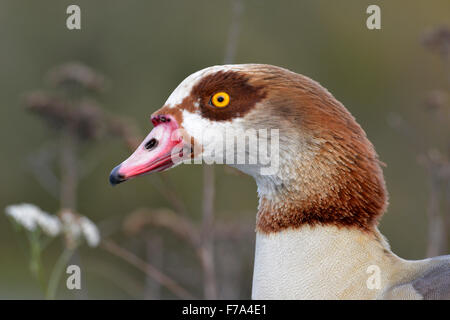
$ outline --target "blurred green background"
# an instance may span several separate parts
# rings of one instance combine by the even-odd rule
[[[425,169],[417,162],[416,142],[389,126],[388,119],[392,113],[403,116],[414,131],[432,147],[441,147],[449,137],[422,106],[430,90],[445,88],[448,84],[442,61],[422,46],[421,38],[427,30],[450,22],[450,4],[448,0],[436,1],[271,1],[245,0],[235,63],[266,63],[281,66],[316,79],[350,110],[367,133],[387,167],[384,171],[390,196],[390,204],[380,226],[395,252],[403,258],[416,259],[425,257],[427,234],[426,208],[429,196]],[[187,75],[204,67],[223,63],[232,12],[231,2],[214,0],[196,1],[32,1],[0,0],[0,131],[2,180],[0,198],[0,207],[23,202],[33,203],[51,213],[58,212],[59,203],[41,187],[29,168],[34,155],[45,145],[57,140],[57,133],[48,128],[43,121],[25,110],[23,96],[30,91],[48,87],[43,80],[48,70],[67,61],[80,61],[108,78],[108,89],[95,98],[109,113],[135,119],[142,136],[151,129],[150,114],[162,106],[170,93]],[[128,156],[130,151],[115,138],[86,144],[79,151],[82,158],[96,166],[80,183],[76,210],[99,224],[123,219],[131,211],[139,207],[158,208],[172,206],[151,182],[159,178],[150,175],[112,189],[108,182],[109,171]],[[253,255],[253,223],[257,207],[256,186],[250,177],[229,174],[222,166],[216,166],[216,219],[248,226],[250,237],[238,244],[241,252],[230,257],[235,260],[232,273],[226,274],[227,265],[218,267],[219,298],[250,298]],[[83,273],[83,289],[81,295],[60,288],[58,298],[175,298],[164,289],[148,292],[154,283],[132,267],[101,249],[83,246],[79,252]],[[198,297],[202,297],[201,272],[192,250],[180,240],[157,229],[131,238],[118,226],[108,235],[146,260],[145,244],[154,239],[159,245],[159,260],[152,262]],[[30,274],[25,233],[16,233],[3,212],[0,216],[0,298],[43,298],[39,286]],[[201,215],[202,193],[202,166],[181,166],[164,174],[186,204],[190,216],[196,221]],[[366,27],[366,9],[371,3],[381,6],[382,30],[369,31]],[[69,31],[66,27],[66,7],[74,3],[81,7],[82,30]],[[47,277],[61,249],[61,243],[55,241],[45,253],[43,259]],[[217,256],[237,249],[232,246]],[[225,281],[232,284],[226,290]]]

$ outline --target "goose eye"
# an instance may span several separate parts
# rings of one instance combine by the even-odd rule
[[[214,94],[211,99],[211,103],[216,107],[221,108],[225,107],[229,104],[230,100],[230,96],[227,93],[223,92],[219,92],[215,94]]]

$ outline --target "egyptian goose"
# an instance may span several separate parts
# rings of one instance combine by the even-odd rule
[[[131,156],[111,172],[110,181],[113,185],[146,173],[166,170],[190,159],[212,160],[211,149],[222,146],[225,131],[255,129],[278,129],[277,141],[268,142],[279,142],[279,161],[277,169],[262,174],[263,163],[226,163],[254,177],[258,186],[259,205],[256,221],[256,243],[252,295],[252,299],[450,299],[450,255],[417,261],[409,261],[398,257],[391,251],[387,242],[378,230],[377,224],[387,205],[387,192],[378,156],[363,130],[346,108],[318,83],[306,77],[276,66],[257,64],[211,66],[187,77],[172,93],[163,107],[150,117],[155,127]],[[258,159],[250,145],[245,143],[245,153],[249,158]]]

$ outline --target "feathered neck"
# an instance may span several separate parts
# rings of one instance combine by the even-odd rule
[[[281,86],[286,82],[279,81],[280,87],[268,94],[266,101],[257,112],[263,110],[265,117],[276,118],[274,122],[280,129],[280,171],[274,176],[255,176],[260,200],[257,221],[257,231],[269,233],[289,228],[298,228],[304,225],[330,225],[360,228],[364,230],[372,230],[378,219],[385,211],[387,204],[387,193],[379,159],[373,146],[367,138],[365,133],[346,108],[321,86],[307,77],[292,75],[295,81],[291,80],[289,87]],[[255,116],[254,125],[258,121],[264,123]]]

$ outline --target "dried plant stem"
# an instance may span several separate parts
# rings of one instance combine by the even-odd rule
[[[103,240],[100,245],[104,249],[110,253],[122,259],[132,265],[146,274],[165,287],[175,295],[182,299],[192,299],[194,298],[190,293],[171,278],[161,272],[156,268],[152,265],[146,262],[131,252],[119,246],[113,242],[108,240]]]
[[[97,261],[93,259],[95,262],[90,261],[89,273],[97,276],[104,279],[117,287],[127,294],[132,298],[137,300],[142,299],[140,292],[144,291],[144,286],[139,282],[131,275],[125,271],[121,271],[116,269],[112,266],[106,264],[103,260]]]
[[[239,36],[241,23],[241,17],[244,10],[243,0],[232,0],[232,18],[229,30],[226,49],[225,54],[224,63],[227,64],[233,63],[236,54]]]
[[[442,244],[442,227],[443,227],[440,215],[439,214],[439,188],[437,184],[438,183],[431,175],[430,180],[430,189],[429,202],[427,210],[428,218],[428,234],[427,249],[426,253],[427,257],[432,257],[438,255],[441,250]]]
[[[181,197],[179,197],[177,193],[173,191],[174,189],[169,179],[163,174],[159,175],[159,177],[163,186],[163,188],[158,188],[164,197],[173,204],[177,212],[183,215],[187,216],[187,211],[186,206],[184,202]]]
[[[215,179],[214,167],[207,165],[203,167],[203,214],[201,236],[201,246],[198,250],[204,273],[204,295],[206,299],[217,299],[217,288],[215,272],[214,253],[214,235],[213,231],[214,217]],[[242,0],[233,0],[232,7],[232,16],[225,53],[224,62],[226,64],[232,63],[236,53],[240,29],[240,22],[243,9],[243,4]]]
[[[415,141],[414,147],[419,155],[419,162],[426,170],[428,181],[429,197],[427,209],[427,217],[428,223],[426,256],[431,257],[441,255],[447,253],[447,244],[449,235],[450,223],[450,164],[441,162],[443,160],[435,157],[441,154],[435,150],[428,147],[422,136],[417,132],[400,117],[393,114],[389,119],[390,125],[408,138],[407,141]],[[449,190],[446,192],[446,183],[448,186]]]
[[[46,299],[52,300],[55,299],[58,287],[63,271],[70,260],[74,253],[74,250],[68,247],[62,252],[62,253],[58,259],[53,269],[50,277],[48,286],[46,294]]]
[[[440,152],[432,148],[428,148],[428,152],[420,160],[427,170],[429,183],[430,197],[427,210],[428,216],[428,232],[427,255],[429,257],[447,253],[447,251],[450,222],[450,164],[449,160],[450,153],[450,149],[447,149],[447,157],[443,156],[446,152]],[[447,85],[450,85],[450,28],[445,25],[435,28],[425,34],[422,41],[423,45],[431,52],[436,53],[441,57],[443,65],[442,70],[446,79]],[[429,101],[429,105],[434,109],[448,109],[449,105],[439,95],[433,94],[431,101]]]
[[[422,161],[428,171],[430,196],[427,211],[429,224],[428,225],[427,257],[431,257],[447,253],[448,229],[448,208],[446,208],[446,202],[448,201],[446,191],[446,184],[448,183],[450,175],[447,171],[448,164],[439,163],[436,160],[429,157],[424,157]],[[443,198],[444,202],[440,200]]]
[[[181,238],[182,240],[187,242],[195,248],[199,247],[201,242],[198,235],[198,230],[189,219],[168,209],[158,209],[154,210],[142,209],[138,209],[129,215],[124,225],[126,231],[131,234],[135,234],[139,232],[147,225],[151,225],[162,228],[165,228]]]
[[[76,149],[76,138],[69,132],[64,132],[62,136],[61,143],[61,185],[60,196],[61,208],[75,210],[76,205],[77,177]]]
[[[217,294],[215,274],[214,253],[214,236],[213,232],[214,212],[215,181],[214,167],[206,165],[203,170],[203,214],[201,236],[201,246],[199,252],[204,274],[204,295],[206,299],[217,299]]]
[[[43,273],[41,257],[43,247],[41,246],[40,235],[39,229],[28,234],[29,241],[30,245],[30,268],[31,272],[38,282],[42,290],[45,292],[45,282],[43,277]]]
[[[60,188],[60,205],[61,209],[68,209],[74,211],[76,210],[77,192],[78,179],[77,174],[77,158],[76,154],[77,144],[77,137],[69,130],[63,130],[60,145],[60,151],[61,149],[60,160],[61,179]],[[64,269],[72,257],[77,254],[76,248],[66,243],[66,247],[57,261],[50,276],[49,284],[46,295],[47,299],[55,299],[58,286]]]
[[[156,235],[146,234],[145,241],[146,261],[152,261],[159,269],[163,269],[163,261],[164,257],[163,252],[163,242],[161,237]],[[153,280],[153,278],[146,274],[144,294],[145,299],[150,299],[157,300],[161,299],[161,284]]]
[[[29,169],[34,176],[35,176],[36,180],[42,187],[45,190],[53,197],[57,200],[59,198],[60,182],[56,175],[52,172],[50,164],[52,159],[55,155],[55,149],[53,145],[47,145],[40,148],[41,149],[33,153],[33,155],[28,158]]]

